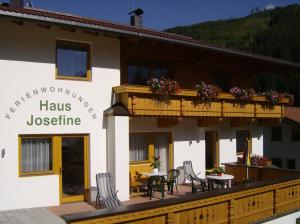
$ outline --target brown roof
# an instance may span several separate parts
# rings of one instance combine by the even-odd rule
[[[285,117],[290,120],[291,120],[300,124],[300,107],[286,107],[285,110]]]
[[[61,13],[44,10],[33,8],[27,8],[21,9],[11,8],[5,5],[0,5],[0,16],[5,16],[18,19],[49,23],[56,24],[62,24],[82,28],[86,28],[116,33],[126,35],[137,36],[140,38],[156,39],[157,40],[171,42],[185,45],[213,50],[261,60],[268,62],[276,63],[297,68],[300,69],[300,64],[292,62],[256,54],[246,52],[218,46],[202,41],[196,40],[190,37],[158,31],[150,29],[131,26],[107,21],[84,17],[74,15],[65,13]]]

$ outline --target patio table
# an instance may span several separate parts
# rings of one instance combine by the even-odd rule
[[[158,171],[160,172],[143,172],[140,174],[147,176],[147,177],[154,176],[166,176],[167,174],[167,173],[163,171]]]
[[[219,180],[218,181],[226,182],[225,183],[229,189],[231,186],[231,180],[235,178],[234,177],[233,175],[226,174],[222,174],[224,175],[219,176],[216,174],[210,174],[212,175],[207,175],[206,178],[213,181]]]

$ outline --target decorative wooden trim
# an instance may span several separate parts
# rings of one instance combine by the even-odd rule
[[[238,187],[230,189],[221,190],[216,192],[209,192],[205,194],[195,194],[185,199],[173,199],[167,200],[135,206],[120,207],[119,209],[106,210],[63,216],[68,223],[121,223],[125,222],[148,223],[158,219],[161,221],[152,223],[173,223],[173,212],[175,215],[175,223],[186,223],[190,220],[198,220],[202,218],[202,223],[246,223],[258,221],[273,215],[273,191],[276,189],[289,189],[292,187],[299,186],[300,182],[299,174],[294,180],[280,180],[284,182],[275,182],[265,185],[253,185],[254,188],[244,187]],[[300,194],[292,199],[288,199],[289,210],[296,208],[300,201]],[[184,221],[180,219],[182,213]]]
[[[234,119],[234,118],[230,120],[231,127],[246,127],[252,125],[255,121],[255,120],[247,118]]]
[[[252,101],[246,102],[244,103],[236,100],[232,94],[228,93],[221,93],[218,99],[212,102],[201,102],[199,101],[195,90],[188,89],[184,89],[179,93],[171,96],[169,102],[162,102],[155,100],[155,96],[148,86],[120,85],[122,86],[113,87],[114,94],[117,94],[117,98],[129,111],[132,116],[145,116],[168,117],[188,117],[217,118],[243,118],[264,119],[262,118],[278,119],[282,118],[284,106],[288,101],[286,98],[281,101],[281,105],[269,106],[264,96],[255,96]]]
[[[198,118],[197,121],[197,126],[200,127],[208,127],[217,126],[221,123],[223,119],[221,118]]]
[[[171,117],[167,118],[169,117],[166,118],[162,117],[158,117],[157,120],[157,127],[161,128],[170,127],[177,125],[181,119],[180,119],[177,117]]]

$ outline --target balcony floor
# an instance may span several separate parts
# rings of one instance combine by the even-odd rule
[[[91,211],[93,211],[100,208],[94,203],[94,202],[90,204],[86,202],[74,202],[76,203],[71,203],[63,204],[59,206],[48,207],[48,210],[58,216],[59,216],[76,213]],[[159,192],[155,192],[155,194],[151,201],[147,195],[143,192],[141,192],[139,197],[134,196],[130,198],[130,200],[122,202],[124,206],[125,205],[130,205],[144,203],[149,203],[155,201],[161,200],[161,195]],[[192,194],[191,191],[191,186],[190,184],[186,184],[184,185],[178,185],[178,193],[175,188],[173,194],[173,196],[169,191],[165,191],[165,199],[175,198],[178,197]],[[207,192],[201,192],[204,194]]]

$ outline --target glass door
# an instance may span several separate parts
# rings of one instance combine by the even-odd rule
[[[86,157],[87,159],[86,152],[87,154],[86,145],[86,136],[61,136],[61,168],[60,173],[61,173],[60,177],[61,189],[61,198],[63,203],[78,201],[82,201],[85,199],[85,195],[87,187],[87,173],[86,168],[87,170]]]

